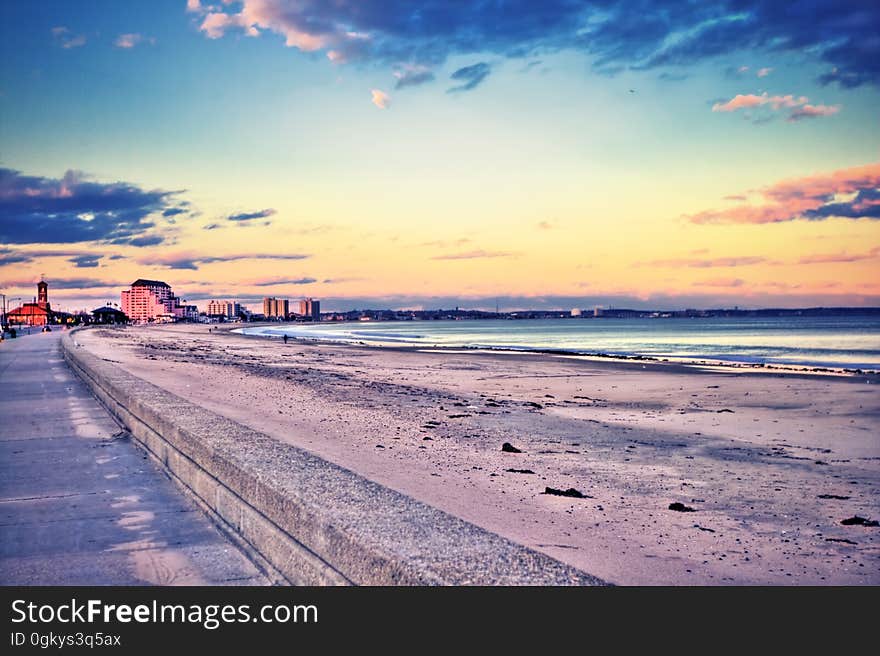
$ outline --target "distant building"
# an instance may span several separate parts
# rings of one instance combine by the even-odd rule
[[[93,322],[97,324],[108,324],[125,323],[127,322],[127,318],[124,312],[116,308],[107,306],[103,306],[92,311],[91,316]]]
[[[267,297],[263,299],[263,314],[268,319],[287,319],[289,312],[289,301],[286,299],[279,299],[271,297]]]
[[[310,298],[299,300],[299,310],[298,314],[303,317],[312,319],[314,321],[320,321],[320,301]]]
[[[166,282],[151,280],[139,279],[132,283],[129,290],[122,291],[121,296],[122,311],[132,322],[156,322],[175,321],[179,319],[187,318],[187,308],[181,305],[180,299],[174,295],[170,286]]]
[[[55,321],[55,313],[51,309],[48,299],[48,285],[45,281],[41,280],[37,285],[38,294],[32,303],[25,303],[20,306],[9,311],[6,316],[6,320],[8,324],[35,326],[42,326]]]
[[[573,308],[570,313],[571,318],[572,317],[580,317],[582,314],[582,310],[577,308]]]
[[[212,300],[208,302],[206,314],[210,316],[221,316],[230,319],[238,317],[241,312],[241,306],[237,301],[217,300]]]
[[[603,314],[603,309],[598,306],[597,305],[594,309],[594,317],[601,317]]]

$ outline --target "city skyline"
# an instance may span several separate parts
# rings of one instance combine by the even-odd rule
[[[818,2],[787,11],[769,2],[649,5],[607,1],[573,10],[571,3],[513,3],[506,13],[476,4],[418,3],[419,10],[387,3],[333,4],[256,0],[217,3],[167,0],[146,3],[6,3],[3,7],[0,82],[0,293],[27,301],[44,272],[56,307],[94,309],[140,278],[164,280],[189,304],[230,298],[256,309],[264,298],[320,298],[324,309],[465,307],[510,310],[608,306],[646,308],[880,306],[880,169],[878,8],[857,2]]]

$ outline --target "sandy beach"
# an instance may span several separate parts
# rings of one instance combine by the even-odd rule
[[[614,583],[627,585],[782,584],[880,584],[880,527],[840,523],[852,517],[880,520],[880,379],[875,375],[823,376],[653,362],[602,361],[548,355],[375,348],[249,337],[197,324],[92,329],[76,333],[79,344],[132,373],[186,399],[285,442],[292,443],[380,483]],[[546,494],[548,488],[582,496]]]

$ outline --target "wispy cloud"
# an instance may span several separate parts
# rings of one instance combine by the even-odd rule
[[[430,259],[436,260],[462,260],[488,258],[498,258],[515,257],[519,254],[511,252],[496,251],[475,250],[471,251],[447,254],[435,256]]]
[[[238,213],[227,216],[227,220],[234,222],[247,222],[270,217],[276,214],[276,209],[268,208],[259,211]]]
[[[148,38],[138,33],[126,33],[118,36],[114,43],[117,48],[126,49],[131,49],[144,42],[152,44],[156,42],[154,38]]]
[[[243,260],[300,260],[310,258],[310,254],[277,254],[255,253],[203,256],[190,253],[175,253],[139,259],[139,264],[164,267],[170,269],[198,270],[200,265],[222,262],[227,262]]]
[[[815,254],[802,257],[798,261],[799,264],[806,264],[847,263],[875,259],[880,257],[880,246],[879,246],[862,253],[849,253],[843,252],[837,253]]]
[[[378,89],[371,89],[371,102],[380,109],[387,109],[390,105],[391,99],[388,94]]]
[[[774,69],[770,67],[765,67],[760,69],[756,72],[757,77],[761,78],[766,77],[771,74]]]
[[[691,222],[702,224],[733,223],[748,223],[759,224],[791,221],[800,219],[817,220],[832,218],[869,219],[880,219],[880,162],[806,177],[782,181],[760,190],[760,195],[766,200],[763,205],[744,204],[725,210],[710,210],[686,216]]]
[[[268,286],[295,285],[306,285],[316,283],[317,279],[310,277],[303,277],[299,278],[278,278],[259,280],[248,283],[248,284],[261,287]]]
[[[475,64],[458,69],[449,77],[459,83],[459,84],[448,89],[446,93],[458,93],[473,90],[482,83],[491,72],[491,68],[487,62],[480,62]]]
[[[768,261],[765,257],[757,256],[739,256],[739,257],[699,258],[679,258],[655,260],[644,263],[646,266],[677,268],[702,268],[733,267],[750,266],[767,263]]]
[[[56,44],[65,49],[70,49],[80,47],[86,44],[88,38],[83,34],[74,34],[66,26],[57,26],[50,29]]]
[[[840,111],[841,106],[811,105],[807,96],[779,95],[770,96],[766,92],[760,95],[750,94],[739,94],[728,100],[715,102],[712,107],[712,112],[723,112],[727,113],[758,108],[767,108],[773,111],[789,110],[788,121],[792,122],[808,118],[833,115]]]
[[[394,72],[394,76],[397,80],[395,85],[395,89],[401,89],[409,87],[418,86],[433,81],[435,76],[428,67],[410,65]]]

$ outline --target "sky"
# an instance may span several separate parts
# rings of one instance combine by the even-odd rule
[[[560,308],[604,306],[649,308],[880,306],[880,6],[876,2],[740,0],[722,2],[564,1],[243,0],[22,1],[0,3],[0,291],[12,305],[36,295],[35,283],[45,275],[53,308],[74,311],[119,301],[121,291],[137,278],[163,279],[183,298],[204,308],[208,299],[234,299],[258,309],[264,296],[322,299],[322,310],[362,308]]]

